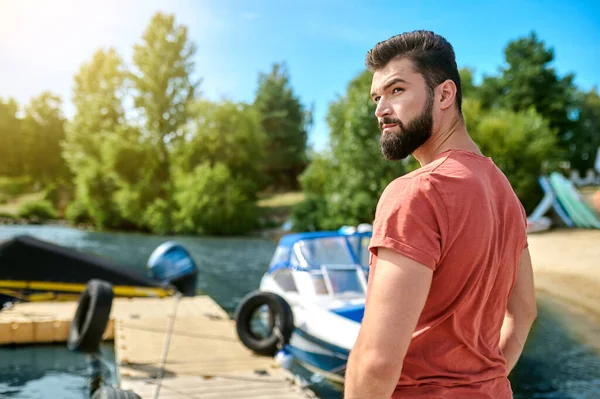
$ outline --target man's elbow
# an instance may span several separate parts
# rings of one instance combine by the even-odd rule
[[[508,316],[514,320],[513,322],[518,325],[523,327],[530,328],[534,323],[537,318],[537,309],[534,307],[524,307],[517,312],[508,313]]]
[[[361,370],[365,373],[373,377],[380,379],[390,380],[394,379],[396,380],[400,378],[402,368],[403,358],[399,356],[396,357],[392,356],[388,353],[384,354],[378,353],[374,353],[370,354],[364,354],[359,361],[361,365]]]
[[[537,307],[535,302],[525,307],[524,308],[521,313],[522,313],[522,318],[527,322],[533,324],[533,323],[536,319],[538,314],[537,311]]]

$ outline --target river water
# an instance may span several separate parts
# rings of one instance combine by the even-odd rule
[[[142,234],[89,232],[66,227],[50,226],[0,226],[0,241],[22,234],[26,234],[79,250],[111,258],[124,266],[139,270],[143,268],[153,250],[164,241],[175,240],[183,244],[191,253],[199,268],[199,288],[211,297],[228,312],[232,313],[240,299],[249,292],[256,289],[276,246],[276,242],[259,238],[229,238],[146,235]],[[600,399],[600,320],[563,304],[540,292],[538,296],[539,316],[520,360],[510,377],[516,399]],[[87,364],[85,356],[69,352],[62,344],[11,348],[0,348],[0,397],[27,399],[49,398],[78,399],[87,398]],[[342,394],[320,383],[316,383],[313,387],[322,399],[340,399]],[[114,365],[114,354],[110,346],[104,346],[103,351],[107,360],[107,377],[112,381],[111,369]]]

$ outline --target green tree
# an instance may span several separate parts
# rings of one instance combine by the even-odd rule
[[[122,227],[124,221],[114,200],[114,194],[118,188],[114,173],[109,167],[101,150],[106,140],[112,141],[113,136],[119,137],[122,127],[126,123],[123,106],[124,87],[126,72],[122,60],[114,49],[97,51],[89,62],[83,64],[75,77],[72,101],[76,109],[74,117],[68,125],[63,147],[63,154],[72,173],[75,187],[75,200],[80,204],[75,206],[85,210],[98,228],[113,228]]]
[[[126,126],[120,129],[119,134],[108,136],[101,146],[101,152],[111,179],[116,185],[114,200],[119,213],[125,220],[130,221],[138,229],[149,231],[159,234],[165,234],[173,231],[173,227],[171,217],[175,210],[172,198],[156,198],[157,186],[155,179],[159,175],[162,164],[160,158],[159,148],[143,137],[139,129],[130,126]],[[168,179],[173,179],[170,174]]]
[[[64,138],[66,120],[62,114],[61,107],[62,103],[59,97],[49,92],[44,92],[32,99],[30,103],[25,109],[25,116],[23,122],[24,144],[24,164],[27,172],[34,180],[43,184],[48,184],[63,180],[67,177],[68,169],[61,153],[60,143]]]
[[[285,64],[274,64],[270,73],[263,73],[259,74],[258,88],[254,104],[259,113],[261,125],[267,136],[265,148],[265,174],[269,185],[285,189],[294,189],[298,187],[298,176],[305,168],[307,164],[307,132],[310,126],[312,113],[303,107],[300,101],[291,88],[289,73]]]
[[[243,181],[243,192],[249,199],[254,200],[258,191],[262,185],[264,168],[264,151],[265,135],[260,126],[259,118],[255,108],[246,104],[225,101],[221,103],[215,103],[207,101],[198,101],[191,109],[191,119],[184,129],[185,143],[180,146],[174,158],[177,162],[179,170],[183,172],[192,171],[201,164],[208,163],[212,168],[218,163],[225,165],[232,177]]]
[[[461,80],[462,98],[479,98],[478,86],[474,82],[474,69],[465,67],[459,70]]]
[[[380,131],[374,114],[375,106],[370,97],[372,73],[364,71],[349,83],[345,95],[330,104],[327,120],[330,128],[330,139],[331,155],[319,158],[319,162],[308,168],[301,178],[307,200],[297,208],[293,220],[296,229],[328,229],[337,228],[343,225],[356,225],[363,222],[372,223],[378,199],[385,187],[395,178],[406,173],[406,162],[390,162],[382,157],[379,143]],[[310,226],[304,220],[313,221]],[[322,180],[326,174],[327,180]]]
[[[571,168],[579,170],[581,173],[585,173],[588,169],[593,169],[598,149],[600,146],[600,98],[597,88],[594,88],[588,92],[578,92],[578,113],[577,124],[572,135],[567,137],[569,145],[569,151],[572,155],[570,160],[571,162]]]
[[[555,131],[559,138],[558,143],[565,153],[568,160],[576,159],[578,154],[570,148],[570,142],[573,136],[575,125],[570,116],[576,108],[574,78],[573,73],[560,78],[552,65],[555,57],[553,49],[548,47],[533,32],[528,36],[510,42],[504,50],[506,65],[500,68],[500,76],[496,77],[485,76],[480,92],[482,103],[485,108],[506,108],[516,112],[523,111],[533,108],[544,118],[549,122],[549,127]]]
[[[22,122],[18,115],[19,108],[17,102],[13,99],[4,100],[0,99],[0,176],[10,176],[12,177],[24,175],[25,171],[23,163],[23,159],[24,143],[22,129]]]
[[[193,59],[196,47],[189,41],[187,26],[176,25],[174,14],[155,13],[142,37],[142,43],[134,46],[133,61],[136,70],[131,74],[132,85],[134,90],[134,104],[140,116],[140,126],[142,130],[142,139],[155,149],[157,164],[152,170],[155,174],[145,182],[150,186],[142,188],[147,195],[137,197],[141,203],[139,208],[151,213],[152,217],[142,217],[143,220],[152,221],[151,230],[170,230],[171,223],[172,195],[170,149],[176,147],[181,138],[181,128],[189,118],[189,106],[195,95],[199,83],[192,80],[194,64]]]
[[[328,174],[333,170],[334,162],[331,154],[328,150],[327,152],[315,153],[310,158],[310,162],[305,172],[301,175],[299,180],[304,191],[313,195],[324,195],[329,179]]]

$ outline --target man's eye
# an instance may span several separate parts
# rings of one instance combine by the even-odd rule
[[[378,96],[373,99],[375,103],[378,103],[380,99],[380,97]]]
[[[400,88],[394,88],[393,91],[394,94],[400,92],[405,90],[401,88]]]

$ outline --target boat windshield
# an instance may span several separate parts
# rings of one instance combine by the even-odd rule
[[[357,258],[362,266],[367,267],[369,266],[370,257],[370,253],[368,249],[370,241],[370,236],[360,236],[356,235],[354,236],[349,236],[347,237],[352,246],[352,251],[356,254]]]
[[[290,251],[291,251],[290,247],[280,246],[278,246],[271,260],[270,265],[270,266],[274,266],[283,263],[283,262],[287,262],[290,256]]]
[[[324,237],[326,238],[300,240],[295,244],[310,267],[319,267],[324,264],[353,265],[354,261],[345,237]]]
[[[356,269],[341,269],[327,268],[326,271],[331,285],[331,289],[335,295],[364,294],[363,286],[359,278],[360,271]]]
[[[363,296],[366,290],[366,277],[363,270],[358,266],[323,265],[320,270],[316,269],[309,272],[315,293],[333,296]]]

